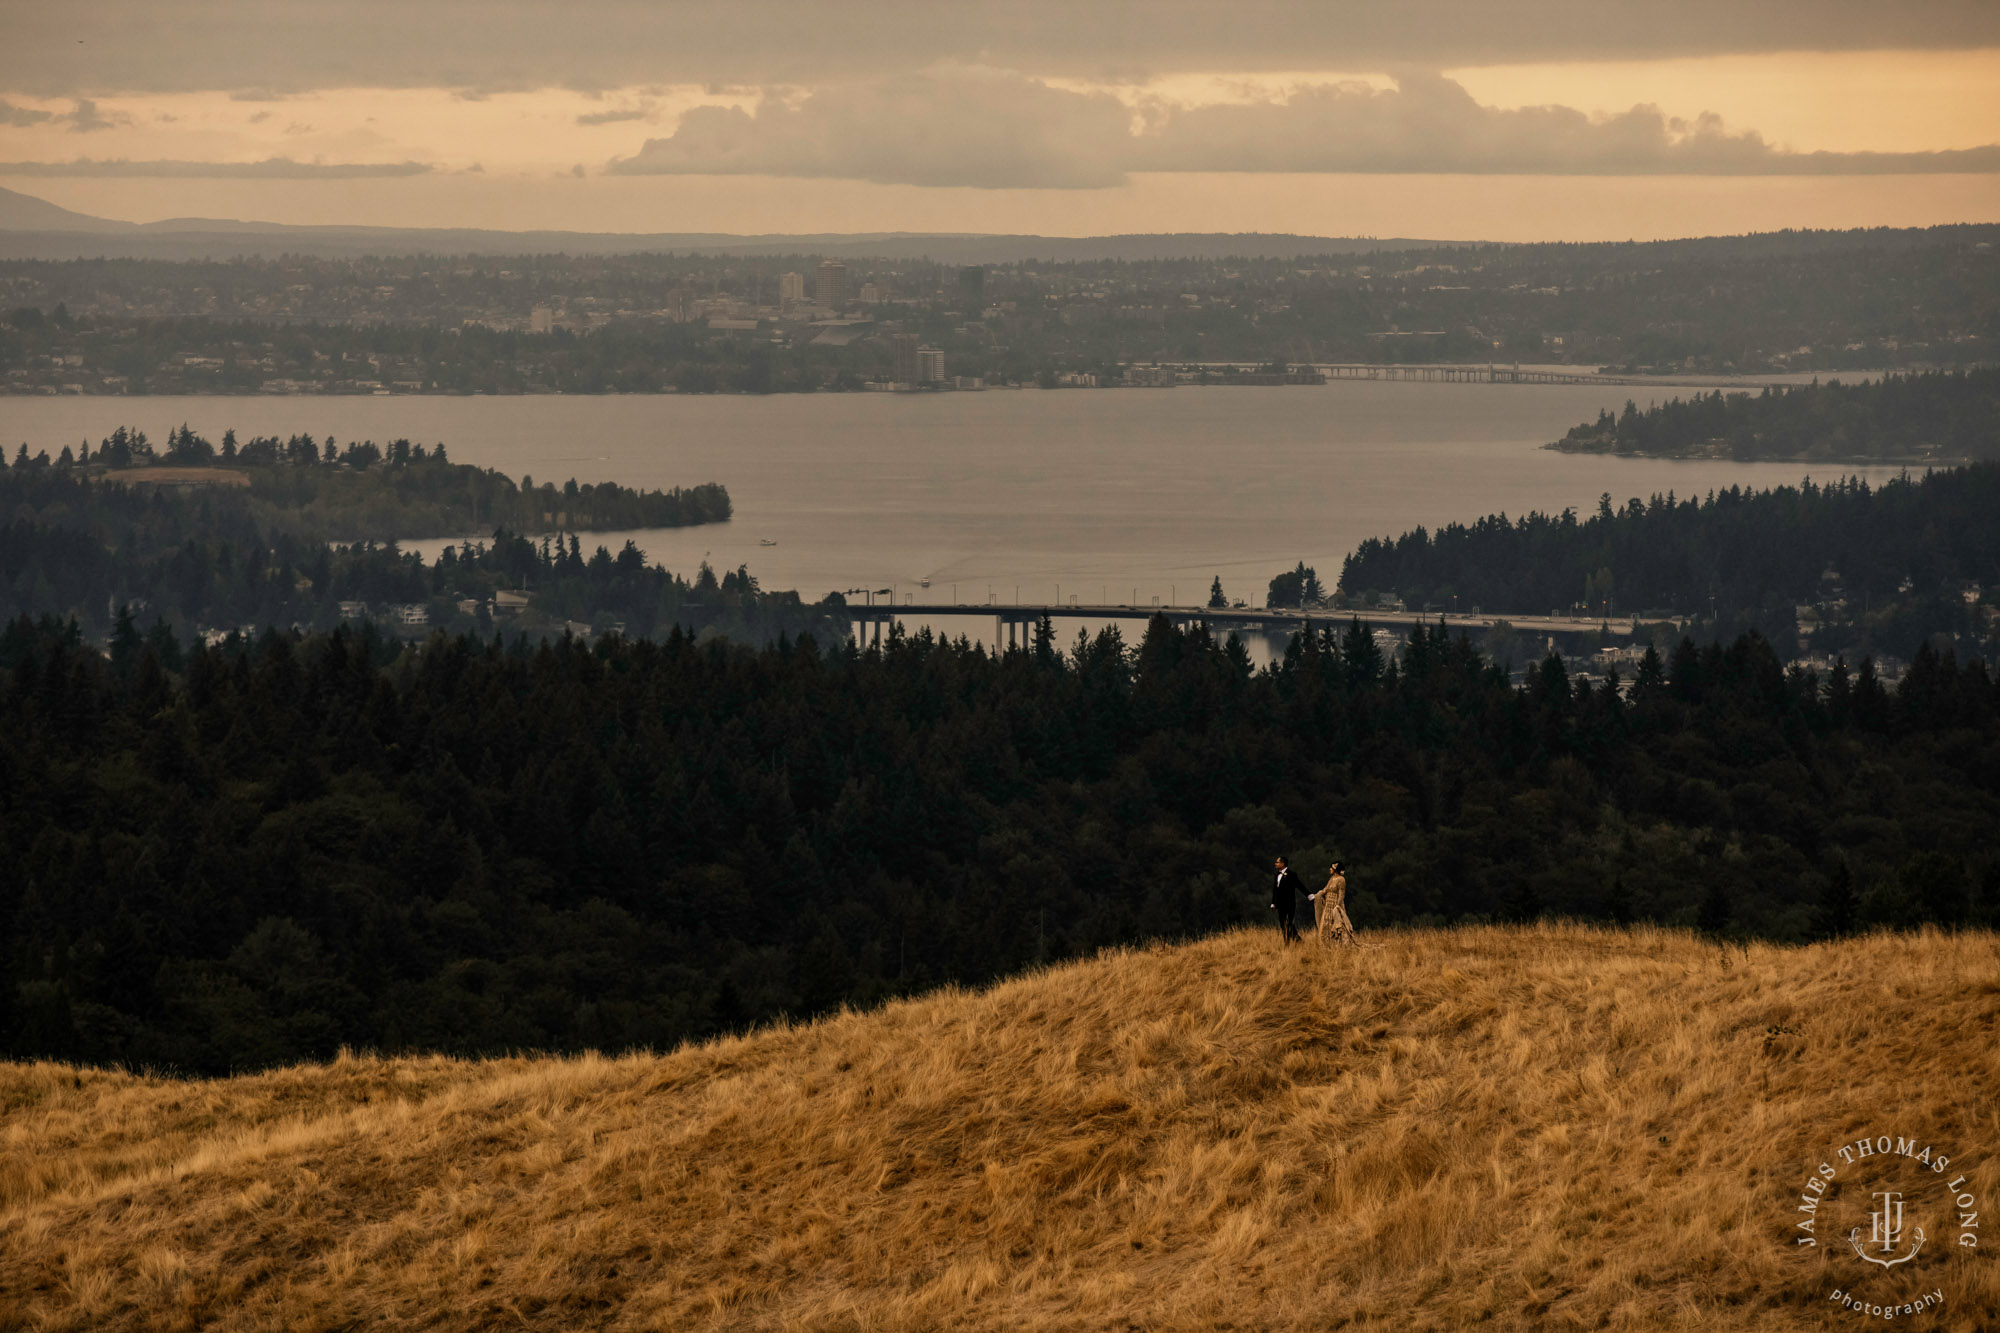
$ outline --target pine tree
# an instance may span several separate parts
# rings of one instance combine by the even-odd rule
[[[1940,852],[1922,852],[1911,858],[1901,869],[1899,877],[1906,893],[1926,921],[1954,927],[1964,922],[1968,905],[1964,867],[1956,858]]]
[[[1697,926],[1702,933],[1713,936],[1722,934],[1729,927],[1733,914],[1733,907],[1727,890],[1721,878],[1712,874],[1705,887],[1697,910]]]
[[[138,659],[144,642],[137,628],[129,604],[121,604],[117,613],[110,648],[110,661],[116,675],[122,680],[128,679]]]
[[[1045,611],[1037,623],[1034,635],[1033,648],[1037,662],[1046,665],[1054,665],[1060,660],[1055,648],[1055,635],[1050,615]]]
[[[1815,912],[1815,933],[1827,938],[1838,938],[1851,933],[1854,928],[1858,903],[1853,889],[1852,874],[1847,859],[1843,855],[1834,860],[1819,894]]]

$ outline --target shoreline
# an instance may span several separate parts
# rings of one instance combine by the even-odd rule
[[[1760,455],[1751,459],[1735,459],[1725,451],[1699,452],[1669,452],[1568,447],[1558,441],[1539,446],[1543,450],[1567,455],[1660,461],[1676,461],[1753,464],[1768,463],[1811,464],[1835,464],[1843,466],[1886,467],[1959,467],[1972,465],[1983,460],[1969,456],[1858,456]]]

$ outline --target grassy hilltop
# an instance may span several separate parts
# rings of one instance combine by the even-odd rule
[[[354,1059],[216,1082],[174,1082],[46,1064],[0,1067],[0,1328],[762,1328],[908,1330],[948,1328],[1815,1328],[1856,1323],[1825,1302],[1860,1269],[1851,1254],[1790,1245],[1798,1184],[1839,1144],[1880,1128],[1951,1150],[1990,1206],[2000,1190],[2000,941],[1987,934],[1872,937],[1806,948],[1722,947],[1682,933],[1551,927],[1384,934],[1364,953],[1281,952],[1268,931],[1108,954],[973,993],[953,992],[651,1057],[510,1060]],[[1941,1241],[1899,1274],[1950,1295],[1931,1327],[1977,1328],[2000,1306],[1991,1245],[1969,1255]]]

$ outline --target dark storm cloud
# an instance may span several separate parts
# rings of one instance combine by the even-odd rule
[[[1185,108],[1142,106],[1143,129],[1134,130],[1135,111],[1113,98],[1058,89],[1017,74],[979,69],[945,71],[823,90],[795,102],[770,100],[755,113],[711,106],[688,112],[671,136],[647,140],[636,154],[609,164],[612,174],[765,174],[935,186],[1082,188],[1119,184],[1131,172],[1297,172],[1608,175],[1684,174],[1749,175],[1964,172],[2000,171],[2000,146],[1939,153],[1795,153],[1770,144],[1754,131],[1732,131],[1712,116],[1682,122],[1650,106],[1599,119],[1561,105],[1502,110],[1481,105],[1454,81],[1434,74],[1405,74],[1393,90],[1348,83],[1305,88],[1281,101]]]
[[[175,160],[81,160],[62,162],[0,162],[0,176],[255,179],[351,179],[423,175],[433,171],[428,164],[413,162],[372,164],[364,163],[304,163],[285,158],[271,158],[256,162],[221,163]]]
[[[58,4],[2,0],[8,40],[0,44],[0,87],[45,95],[345,86],[445,86],[497,90],[549,86],[600,88],[675,82],[816,85],[902,73],[941,62],[993,65],[1049,75],[1099,77],[1224,69],[1356,69],[1805,50],[1956,49],[2000,45],[2000,4],[1981,0],[1680,0],[1668,7],[1611,0],[1400,0],[1240,0],[1224,5],[1208,0],[861,0],[836,7],[809,0],[583,0],[557,6],[542,0],[249,0],[71,0]]]

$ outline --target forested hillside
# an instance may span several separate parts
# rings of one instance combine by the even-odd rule
[[[200,483],[221,495],[217,501],[266,529],[313,540],[382,542],[481,533],[502,527],[529,532],[609,530],[684,526],[728,521],[733,510],[726,489],[715,482],[663,491],[634,490],[610,482],[593,484],[516,481],[495,470],[450,462],[442,442],[430,449],[402,438],[391,442],[317,440],[310,434],[253,438],[239,445],[233,429],[217,445],[184,426],[170,430],[164,450],[156,450],[144,432],[121,427],[92,449],[87,440],[51,459],[45,449],[32,458],[21,444],[8,471],[31,480],[53,476],[149,489]],[[74,527],[89,521],[87,515],[71,520]]]
[[[0,1021],[8,1052],[215,1072],[331,1054],[340,1044],[460,1052],[651,1045],[957,981],[978,981],[1122,940],[1188,934],[1264,917],[1269,859],[1280,851],[1314,874],[1336,856],[1348,861],[1358,924],[1563,916],[1659,921],[1793,941],[1868,925],[2000,920],[2000,698],[1985,668],[1922,651],[1892,695],[1871,670],[1787,674],[1761,639],[1647,660],[1629,694],[1570,680],[1552,658],[1519,690],[1466,642],[1424,630],[1387,666],[1364,628],[1298,642],[1273,671],[1253,672],[1241,647],[1155,621],[1136,651],[1109,633],[1060,653],[1049,634],[1001,657],[920,636],[861,654],[800,639],[757,650],[673,633],[663,642],[444,638],[398,648],[365,633],[267,634],[208,648],[123,631],[107,659],[61,623],[14,621],[0,641],[0,917],[7,925]]]
[[[1716,391],[1684,400],[1677,397],[1641,410],[1629,399],[1621,415],[1603,411],[1595,423],[1576,426],[1549,448],[1570,452],[1817,462],[1956,462],[2000,459],[2000,368],[1986,367],[1962,371],[1936,371],[1847,384],[1839,380],[1795,386],[1767,386],[1760,394]]]
[[[2000,599],[2000,463],[1986,463],[1899,478],[1875,488],[1858,479],[1757,491],[1732,488],[1702,498],[1667,495],[1615,505],[1607,493],[1594,515],[1532,513],[1510,521],[1505,514],[1364,542],[1346,559],[1338,586],[1351,598],[1373,591],[1398,593],[1410,604],[1541,614],[1555,607],[1620,618],[1654,611],[1698,618],[1706,636],[1725,639],[1754,628],[1776,642],[1794,642],[1800,605],[1817,617],[1812,646],[1822,652],[1909,654],[1934,635],[2000,660],[1991,602]]]
[[[296,458],[279,457],[215,472],[248,479],[247,485],[162,485],[202,460],[145,468],[28,459],[0,471],[0,616],[71,616],[93,637],[110,632],[121,606],[133,606],[147,625],[162,620],[177,633],[273,625],[329,628],[342,618],[341,603],[366,603],[378,617],[414,605],[437,627],[493,630],[493,594],[506,589],[527,598],[520,623],[560,634],[569,619],[646,635],[673,626],[731,632],[754,641],[816,629],[827,633],[827,623],[793,593],[765,593],[746,568],[718,575],[705,565],[686,578],[649,563],[633,543],[587,556],[574,528],[609,522],[662,525],[727,518],[729,499],[719,486],[641,494],[614,485],[520,488],[499,473],[458,465],[398,442],[387,456],[353,465],[313,461],[310,437],[299,437]],[[389,541],[328,545],[328,532],[434,530],[441,524],[472,523],[475,514],[571,525],[568,534],[531,540],[501,524],[488,539],[446,549],[429,563]],[[130,455],[130,436],[121,430],[92,457]]]

